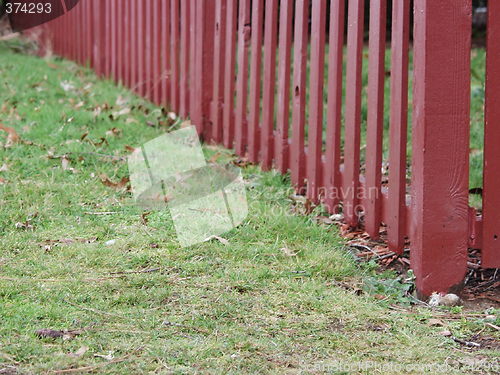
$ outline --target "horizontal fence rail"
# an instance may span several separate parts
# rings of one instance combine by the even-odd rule
[[[494,190],[499,187],[500,156],[498,146],[500,134],[497,129],[499,72],[492,68],[498,60],[500,48],[495,38],[488,38],[488,66],[486,82],[486,120],[484,216],[478,216],[468,205],[468,173],[470,88],[471,0],[414,0],[414,10],[410,9],[410,0],[370,0],[369,5],[369,29],[365,31],[365,1],[287,0],[82,0],[73,10],[37,29],[42,54],[51,49],[60,55],[90,66],[99,74],[122,82],[139,94],[192,120],[203,140],[218,142],[268,169],[274,167],[284,173],[290,171],[293,185],[314,203],[323,203],[328,213],[338,213],[341,206],[347,224],[357,227],[362,219],[369,236],[378,239],[381,223],[386,224],[389,248],[400,255],[411,238],[411,265],[415,272],[417,289],[426,296],[435,291],[445,292],[462,282],[465,274],[468,247],[483,248],[483,266],[500,267],[499,224],[500,200]],[[413,74],[409,76],[410,14],[414,11]],[[489,3],[489,21],[500,18],[500,6]],[[386,35],[387,8],[390,1],[392,11],[390,35]],[[411,133],[408,133],[409,91],[412,95]],[[384,153],[384,134],[388,130],[389,154]],[[489,35],[498,31],[496,22],[488,22]],[[412,142],[411,164],[407,157],[408,135]],[[390,98],[384,95],[386,84],[390,84]],[[390,50],[386,50],[386,36],[391,36]],[[390,60],[390,71],[386,66],[386,53]],[[363,44],[367,31],[368,45]]]

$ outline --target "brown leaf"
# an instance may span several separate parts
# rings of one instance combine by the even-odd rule
[[[75,358],[83,355],[88,349],[88,347],[83,346],[74,353],[68,353],[67,355],[71,357],[75,357]]]
[[[21,139],[20,138],[14,128],[5,126],[1,122],[0,124],[0,129],[8,133],[7,139],[7,143],[15,143],[20,142]]]
[[[63,157],[61,163],[62,161],[62,169],[64,172],[67,168],[70,162],[66,157]]]
[[[6,182],[5,178],[1,177],[0,178],[0,185],[2,185],[6,183]]]
[[[209,160],[209,163],[216,163],[217,159],[222,155],[220,154],[222,153],[218,152],[216,154],[212,156]]]
[[[147,225],[148,219],[146,216],[150,214],[152,212],[148,211],[150,212],[146,212],[141,215],[143,224],[146,225]]]
[[[289,257],[297,256],[298,253],[292,253],[292,251],[286,247],[282,248],[280,250],[285,252],[285,255]]]
[[[126,145],[124,146],[128,151],[133,152],[137,149],[136,148]]]
[[[156,127],[156,124],[150,121],[146,121],[146,125],[152,127]]]
[[[158,248],[159,248],[159,245],[154,243],[150,243],[149,245],[151,249]]]
[[[429,319],[428,326],[443,326],[445,325],[442,320],[438,319]]]
[[[36,330],[35,333],[39,338],[61,338],[64,336],[63,332],[50,329],[38,329],[40,330]]]
[[[107,131],[106,134],[108,136],[112,136],[114,137],[120,135],[122,132],[122,130],[115,127],[113,127],[113,128]]]
[[[47,61],[46,64],[47,62],[47,64],[50,68],[58,70],[59,68],[59,66],[55,64],[53,64]]]
[[[88,134],[88,131],[87,131],[81,135],[80,139],[83,141]]]
[[[105,175],[101,175],[101,180],[104,185],[112,188],[116,190],[123,190],[126,186],[129,181],[130,181],[129,177],[124,176],[118,183],[114,183],[110,181],[108,177]]]

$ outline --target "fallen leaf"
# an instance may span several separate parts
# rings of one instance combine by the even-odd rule
[[[427,324],[429,326],[443,326],[445,325],[442,320],[438,319],[431,318]]]
[[[114,137],[122,134],[122,130],[115,127],[106,132],[107,137],[108,136],[112,136]]]
[[[191,122],[189,121],[191,120],[184,120],[186,121],[182,121],[180,125],[180,129],[186,128],[192,126]]]
[[[133,152],[137,149],[136,148],[126,145],[124,146],[128,151]]]
[[[209,160],[209,163],[216,163],[217,159],[220,157],[221,153],[219,152],[216,153],[216,154],[212,156]]]
[[[55,330],[49,329],[38,329],[40,330],[36,330],[35,333],[39,338],[61,338],[64,336],[63,332]]]
[[[99,357],[104,359],[108,361],[110,361],[114,359],[114,357],[111,351],[108,355],[94,354],[94,357]]]
[[[150,121],[146,121],[146,125],[152,127],[156,127],[156,124]]]
[[[225,245],[229,245],[229,241],[221,237],[214,235],[211,236],[204,240],[204,242],[210,241],[212,239],[216,239],[220,242]]]
[[[47,61],[48,62],[46,62],[49,67],[53,69],[59,69],[59,66],[55,64],[53,64]]]
[[[298,253],[292,253],[292,251],[286,247],[282,248],[280,250],[285,252],[285,255],[289,257],[297,256]]]
[[[88,349],[88,347],[83,346],[74,353],[68,353],[67,355],[71,357],[75,357],[75,358],[83,355]]]
[[[109,178],[105,175],[101,175],[101,180],[104,185],[112,188],[116,190],[121,190],[125,188],[127,184],[130,180],[129,177],[124,176],[118,183],[114,183],[109,180]]]
[[[88,134],[88,131],[87,131],[81,135],[80,139],[83,141]]]
[[[65,158],[67,157],[63,157],[61,162],[62,164],[62,169],[64,172],[67,168],[69,164],[70,163],[68,159]]]
[[[72,91],[76,90],[76,87],[66,81],[61,81],[60,84],[64,91]]]
[[[451,336],[452,334],[449,330],[446,330],[439,332],[439,334],[444,336],[447,337]]]
[[[151,249],[158,248],[159,248],[159,245],[154,243],[150,243],[149,245]]]
[[[7,172],[9,170],[7,165],[4,163],[0,169],[0,172]]]
[[[10,144],[20,142],[21,139],[20,138],[14,128],[5,126],[1,122],[0,124],[0,129],[8,133],[7,140],[7,144]]]
[[[124,122],[127,124],[133,123],[137,123],[139,122],[135,119],[133,118],[129,118]]]
[[[1,177],[0,178],[0,185],[2,185],[6,183],[6,182],[5,178]]]
[[[147,225],[148,219],[146,216],[150,214],[152,212],[146,212],[141,215],[143,224],[146,225]]]
[[[112,115],[115,119],[119,117],[120,116],[129,114],[131,112],[130,108],[123,108],[122,110],[118,111],[112,113]]]

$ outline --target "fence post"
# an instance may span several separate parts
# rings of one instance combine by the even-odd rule
[[[454,286],[461,287],[466,270],[468,235],[468,183],[470,84],[471,0],[415,0],[414,43],[414,75],[412,163],[411,266],[416,276],[416,286],[420,294],[428,296],[433,292],[447,292]]]
[[[193,76],[194,87],[190,88],[195,90],[194,97],[195,104],[191,116],[191,120],[196,127],[199,135],[208,140],[211,134],[210,119],[210,104],[212,99],[213,83],[214,43],[215,13],[215,0],[201,0],[196,2],[195,36],[195,70]]]

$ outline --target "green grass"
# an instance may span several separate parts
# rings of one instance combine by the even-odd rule
[[[0,60],[2,124],[14,128],[24,142],[0,148],[0,167],[7,165],[0,173],[0,257],[0,368],[17,368],[19,372],[37,374],[89,366],[96,372],[109,374],[176,373],[322,373],[326,365],[372,361],[380,365],[453,364],[458,373],[472,373],[459,363],[479,356],[493,362],[500,353],[486,350],[470,353],[438,333],[443,329],[426,325],[435,311],[389,306],[396,301],[387,289],[384,300],[343,290],[333,282],[339,280],[352,285],[361,285],[363,276],[375,276],[372,264],[359,268],[341,240],[336,227],[317,224],[312,218],[321,212],[321,208],[306,216],[292,210],[290,179],[275,172],[264,173],[255,165],[244,169],[250,214],[239,227],[224,235],[228,245],[215,240],[183,249],[175,242],[175,232],[167,212],[151,212],[145,226],[129,192],[116,191],[102,184],[98,176],[105,173],[114,183],[128,175],[125,144],[135,148],[165,132],[166,127],[147,127],[146,122],[166,121],[159,108],[108,81],[100,81],[89,70],[60,59],[45,60],[12,52],[1,46]],[[478,320],[471,321],[458,312],[447,324],[457,337],[466,338],[478,331],[498,336]],[[35,329],[80,330],[80,334],[71,340],[37,338]],[[207,159],[220,151],[218,162],[225,163],[235,159],[231,152],[215,146],[204,146]],[[127,107],[132,112],[112,121],[108,115]],[[61,81],[74,85],[75,90],[63,91]],[[79,357],[68,356],[84,346],[87,350]],[[106,133],[114,127],[121,129],[120,137]],[[67,239],[92,239],[96,241],[68,243]],[[71,161],[64,171],[60,155]],[[117,362],[94,356],[111,354]],[[104,108],[94,121],[94,108]],[[114,212],[106,215],[92,215],[101,212]],[[383,277],[395,278],[390,272]]]

